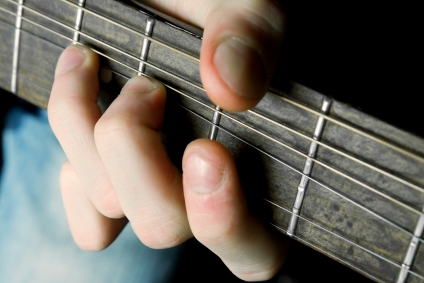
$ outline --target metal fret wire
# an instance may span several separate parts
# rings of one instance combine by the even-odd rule
[[[299,215],[299,218],[351,244],[397,267],[400,267],[400,265],[395,263],[390,260],[383,257],[370,250],[355,243],[344,237],[334,233],[319,225]],[[294,236],[298,240],[303,243],[312,247],[331,257],[332,257],[357,270],[379,282],[384,282],[357,268],[351,264],[324,250],[312,244],[301,238]],[[373,212],[369,211],[371,213],[375,215],[383,220],[389,224],[410,235],[413,235],[402,228]],[[261,196],[255,194],[255,197],[259,198],[287,212],[291,213],[290,211],[279,205]],[[296,171],[300,174],[305,175],[288,165],[263,151],[256,147],[252,145],[255,148],[283,164]],[[206,119],[198,114],[187,108],[177,103],[176,104],[206,121],[205,122],[212,123]],[[93,49],[91,50],[99,54],[118,63],[121,62]],[[184,93],[179,90],[167,85],[167,87],[191,99],[191,97]],[[221,130],[243,141],[248,144],[250,144],[245,141],[231,133],[219,126],[216,126]],[[365,208],[344,196],[334,191],[332,191],[355,204],[364,209],[368,211],[368,209]],[[412,274],[424,280],[424,277],[408,269],[408,273]],[[270,222],[269,224],[286,233],[286,231],[280,227]],[[136,69],[122,63],[120,64],[130,69],[135,72],[137,72]],[[321,185],[325,188],[329,189],[329,188],[321,184],[310,177],[306,176],[311,180]],[[147,77],[154,78],[147,75],[143,75]],[[419,239],[420,243],[424,240]],[[193,98],[195,102],[199,102]],[[1,8],[0,6],[0,10],[4,10]],[[84,45],[80,43],[76,44]],[[29,34],[31,33],[24,31]],[[73,40],[68,38],[66,39]],[[116,73],[115,71],[112,72]]]
[[[356,128],[349,125],[335,118],[333,118],[322,113],[314,110],[298,102],[287,97],[286,96],[282,97],[275,92],[269,91],[269,93],[280,98],[289,103],[305,110],[309,112],[318,116],[322,117],[327,120],[361,135],[388,147],[394,150],[402,153],[420,161],[424,163],[424,157],[419,156],[407,150],[392,144],[384,140],[369,134]],[[184,52],[158,40],[154,39],[143,34],[129,27],[116,22],[108,18],[87,9],[83,8],[84,11],[102,19],[139,35],[145,38],[148,38],[152,41],[162,45],[180,54],[198,62],[201,62],[198,58]],[[75,7],[79,6],[66,0],[59,0],[61,1]],[[14,2],[13,0],[9,0],[7,1]],[[419,188],[422,189],[424,192],[424,188]]]
[[[370,190],[395,203],[403,207],[420,215],[424,215],[424,213],[414,209],[399,201],[387,196],[380,192],[341,172],[319,161],[314,159],[315,162],[329,169],[338,173]],[[300,155],[307,157],[307,155],[282,143],[274,138],[270,137],[251,127],[224,113],[222,115],[239,124],[257,133],[290,150],[291,150]],[[69,38],[59,33],[41,25],[30,20],[23,17],[23,19],[33,24],[49,31],[57,35],[66,39],[70,40]],[[109,59],[122,65],[135,71],[135,69],[119,61],[96,50],[92,49],[95,52]],[[209,109],[215,112],[215,109],[189,96],[178,91],[174,88],[167,86],[171,89],[180,93]],[[15,16],[15,14],[0,7],[0,9]],[[139,61],[143,61],[137,58],[136,58]],[[105,45],[107,44],[100,42]]]
[[[190,85],[202,91],[205,91],[202,87],[188,81],[178,76],[166,71],[161,68],[123,51],[84,33],[76,30],[62,23],[52,19],[30,8],[23,6],[26,9],[59,25],[71,30],[92,40],[108,47],[128,57],[145,64]],[[419,215],[424,215],[424,213],[416,209],[411,207],[404,203],[395,199],[360,181],[316,159],[311,159],[316,163],[357,184],[377,194],[386,199],[403,207]],[[257,130],[222,112],[221,115],[226,117],[235,122],[247,128],[280,145],[285,147],[308,159],[308,155],[301,152]],[[261,118],[298,135],[309,140],[313,141],[337,152],[337,150],[321,142],[316,141],[286,126],[280,124],[268,118],[250,110],[251,113],[261,117]],[[65,36],[30,20],[23,17],[23,19],[35,25],[48,30],[64,38],[69,39]],[[353,159],[357,159],[343,152],[342,156],[349,156]],[[215,111],[212,107],[205,105],[203,106]],[[9,1],[18,5],[15,1],[7,0]],[[378,171],[386,172],[377,168]],[[410,183],[404,180],[403,179],[404,183]],[[14,13],[4,10],[11,14]],[[370,167],[375,167],[371,165],[367,165]],[[365,162],[361,161],[361,163],[366,164]]]

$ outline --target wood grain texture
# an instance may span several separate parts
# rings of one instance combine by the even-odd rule
[[[384,282],[392,282],[399,272],[398,266],[402,263],[411,236],[384,221],[328,189],[334,190],[412,233],[418,219],[417,215],[315,163],[311,177],[319,182],[310,181],[300,216],[318,225],[312,224],[305,220],[300,220],[296,233],[297,237],[323,250],[329,255]],[[244,142],[223,131],[219,131],[218,140],[227,146],[236,159],[244,187],[248,193],[254,210],[261,210],[259,216],[286,231],[289,221],[291,211],[305,161],[304,157],[237,123],[228,118],[222,117],[220,126],[242,138]],[[46,108],[53,79],[54,68],[59,55],[71,41],[60,38],[42,29],[34,27],[26,23],[23,27],[20,50],[18,90],[17,95],[41,107]],[[324,142],[389,172],[424,187],[424,164],[394,151],[331,123],[326,124],[323,136]],[[209,123],[182,109],[177,104],[185,106],[210,121],[214,112],[170,90],[166,120],[161,134],[171,158],[178,166],[186,144],[195,138],[206,137],[210,127]],[[408,187],[324,148],[319,146],[317,159],[419,210],[424,206],[424,195]],[[424,140],[389,125],[339,102],[334,101],[330,115],[366,131],[422,154],[424,150]],[[268,94],[254,110],[307,136],[312,136],[317,119],[315,115],[284,102],[276,96]],[[142,37],[87,14],[84,16],[82,31],[137,57],[141,53]],[[150,62],[195,83],[200,84],[198,64],[153,42],[149,56]],[[259,118],[246,113],[226,113],[232,117],[304,154],[308,152],[310,142]],[[88,1],[87,7],[139,31],[144,31],[147,15],[118,1],[105,0],[101,1]],[[0,87],[9,90],[14,27],[14,19],[0,12],[0,61],[3,67],[0,72]],[[202,40],[183,31],[175,29],[162,22],[157,22],[152,36],[198,57]],[[69,25],[73,25],[75,9],[60,1],[36,0],[27,0],[25,4]],[[109,104],[129,77],[135,76],[135,72],[116,63],[104,60],[103,65],[114,70],[111,83],[102,83],[103,104]],[[324,96],[303,86],[293,83],[277,91],[319,111]],[[147,73],[213,107],[205,93],[151,67],[147,67]],[[137,69],[139,62],[82,36],[81,41]],[[424,248],[420,245],[412,270],[424,277]],[[28,17],[70,37],[72,32],[26,12]],[[0,0],[0,6],[13,10],[14,6],[4,0]],[[274,156],[276,160],[254,149],[248,143]],[[407,282],[422,282],[420,278],[410,275]],[[369,250],[369,252],[345,241],[340,236]],[[283,208],[267,204],[262,198],[270,200]],[[394,265],[372,254],[376,253],[394,263]]]

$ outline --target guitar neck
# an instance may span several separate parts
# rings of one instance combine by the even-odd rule
[[[151,16],[121,2],[110,0],[95,1],[90,0],[85,2],[78,41],[91,47],[102,55],[101,83],[102,87],[100,103],[105,109],[128,79],[143,72],[162,81],[168,86],[169,100],[162,136],[171,158],[179,165],[185,145],[192,139],[211,136],[213,131],[217,140],[227,146],[236,159],[244,187],[257,214],[280,231],[379,282],[424,282],[424,249],[421,244],[424,197],[424,143],[422,139],[398,129],[342,103],[329,98],[299,84],[276,82],[271,90],[254,110],[242,113],[217,112],[201,86],[198,58],[202,41],[200,37],[156,18],[146,61],[139,61],[145,41],[146,21]],[[56,62],[63,49],[71,43],[76,33],[73,29],[78,8],[66,1],[28,0],[24,2],[23,16],[20,28],[16,28],[18,6],[5,0],[0,0],[0,33],[1,37],[0,58],[3,67],[0,71],[0,87],[44,109],[48,102]]]

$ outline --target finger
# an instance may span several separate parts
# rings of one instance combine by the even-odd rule
[[[60,176],[60,184],[64,206],[70,229],[75,242],[81,249],[89,251],[96,251],[104,249],[113,242],[125,226],[127,222],[126,218],[118,219],[111,219],[106,217],[99,213],[88,198],[80,182],[76,173],[71,164],[67,161],[62,168]]]
[[[252,281],[265,280],[270,278],[277,273],[285,260],[287,247],[284,239],[267,229],[254,217],[249,213],[244,195],[239,182],[235,165],[229,152],[219,143],[208,140],[197,140],[188,145],[183,160],[183,176],[184,192],[189,222],[194,235],[200,242],[217,254],[234,274],[243,280]]]
[[[94,126],[102,114],[97,104],[98,88],[98,75],[99,61],[98,56],[87,48],[78,45],[74,45],[66,49],[59,59],[54,82],[48,108],[49,121],[52,128],[90,199],[98,210],[106,216],[116,218],[124,216],[109,178],[95,146],[94,137]]]
[[[256,105],[265,93],[269,86],[278,60],[278,55],[284,32],[284,20],[283,13],[276,1],[268,0],[243,0],[237,1],[217,0],[213,1],[199,0],[180,1],[176,0],[146,0],[145,3],[157,9],[204,29],[200,67],[202,82],[208,94],[214,103],[229,111],[243,111]]]
[[[136,77],[128,81],[121,93],[98,122],[95,129],[95,139],[98,150],[106,167],[124,212],[137,235],[143,243],[152,248],[163,248],[175,246],[192,237],[191,231],[188,224],[182,190],[181,174],[170,161],[162,143],[158,130],[162,124],[166,94],[164,86],[158,82],[142,77]]]

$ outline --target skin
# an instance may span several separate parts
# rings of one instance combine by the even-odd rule
[[[285,260],[287,247],[287,240],[259,222],[248,210],[245,197],[241,188],[236,167],[230,153],[219,142],[201,139],[187,145],[182,162],[183,174],[179,172],[169,159],[157,131],[162,125],[166,95],[165,87],[159,82],[140,77],[133,78],[125,85],[120,94],[103,115],[97,105],[99,57],[88,49],[80,46],[71,46],[65,50],[58,61],[52,93],[48,107],[49,121],[68,158],[61,171],[60,181],[63,200],[71,232],[77,245],[85,250],[92,251],[104,249],[115,240],[128,221],[141,241],[151,248],[166,248],[178,245],[194,236],[213,252],[217,254],[235,275],[246,281],[267,280],[278,272]],[[271,0],[210,1],[146,0],[146,4],[189,23],[204,29],[200,68],[203,85],[213,102],[230,111],[241,111],[251,108],[259,102],[269,85],[275,66],[277,52],[283,36],[283,15],[279,7]]]

